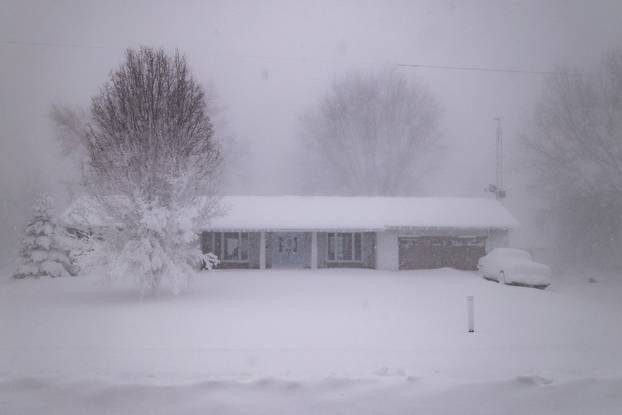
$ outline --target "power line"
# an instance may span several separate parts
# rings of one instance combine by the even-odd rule
[[[551,75],[555,73],[551,71],[541,71],[521,69],[507,68],[480,67],[472,66],[462,66],[440,65],[418,64],[405,64],[397,63],[396,66],[403,67],[421,68],[454,70],[469,71],[492,72],[513,73],[522,74],[545,75]]]
[[[234,58],[297,62],[306,63],[310,62],[340,64],[377,65],[389,65],[406,68],[413,68],[450,70],[480,72],[537,75],[552,75],[556,72],[513,68],[488,67],[480,66],[436,65],[438,64],[411,63],[367,61],[354,61],[314,58],[286,56],[252,55],[247,55],[224,53],[216,53],[216,55],[225,57]],[[33,41],[0,40],[0,44],[16,46],[30,46],[43,47],[66,48],[98,49],[105,48],[113,48],[113,46],[97,45],[91,45],[79,43],[45,42]]]
[[[82,48],[91,49],[104,48],[104,46],[95,45],[91,45],[76,43],[45,42],[33,41],[27,41],[5,40],[0,40],[0,44],[12,45],[19,46],[39,46],[44,47],[67,48]]]

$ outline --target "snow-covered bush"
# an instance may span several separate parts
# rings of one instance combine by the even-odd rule
[[[140,202],[135,205],[139,219],[136,226],[125,229],[122,236],[123,241],[118,252],[108,244],[110,251],[108,261],[110,268],[108,276],[110,282],[127,279],[128,275],[135,280],[142,294],[149,292],[154,293],[163,288],[176,294],[190,282],[195,271],[201,268],[212,269],[219,261],[213,253],[202,254],[199,245],[192,243],[197,240],[196,225],[198,209],[183,209],[167,208],[155,203]]]
[[[103,248],[104,240],[101,230],[95,230],[89,227],[82,229],[71,224],[63,227],[63,231],[59,233],[59,238],[62,242],[63,246],[67,249],[69,258],[74,265],[79,269],[81,273],[90,273],[107,264],[107,255],[105,254],[108,250]],[[110,235],[105,236],[112,240]]]
[[[34,216],[25,229],[25,235],[21,246],[17,270],[14,277],[19,279],[29,277],[49,276],[54,277],[72,276],[77,274],[78,270],[69,257],[68,251],[61,238],[62,228],[57,226],[56,221],[51,214],[52,202],[50,198],[42,198],[36,201],[34,208]]]
[[[203,258],[201,264],[201,268],[207,270],[211,270],[217,266],[219,265],[220,261],[217,256],[213,253],[209,252],[210,253],[203,254]]]

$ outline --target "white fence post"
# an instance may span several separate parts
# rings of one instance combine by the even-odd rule
[[[473,331],[474,333],[474,297],[472,296],[467,296],[467,316],[468,332],[472,333]]]

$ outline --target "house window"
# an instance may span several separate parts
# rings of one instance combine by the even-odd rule
[[[248,261],[248,232],[214,232],[214,249],[219,258],[224,261]]]
[[[362,252],[361,233],[328,233],[328,260],[337,262],[360,261],[362,260]]]

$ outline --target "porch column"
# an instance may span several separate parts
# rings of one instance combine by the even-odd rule
[[[259,268],[261,269],[265,269],[266,267],[266,254],[265,231],[261,231],[260,233],[259,250]]]
[[[311,269],[317,269],[318,262],[317,241],[317,232],[313,231],[312,233],[311,250]]]

